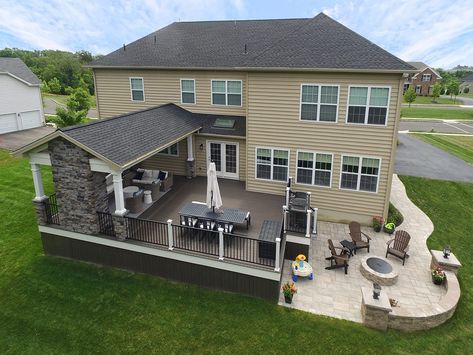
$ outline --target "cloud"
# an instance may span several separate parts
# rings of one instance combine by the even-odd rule
[[[369,0],[359,1],[338,1],[324,9],[325,13],[376,43],[402,59],[411,61],[418,60],[427,62],[430,66],[450,68],[458,64],[472,64],[473,30],[473,7],[470,0],[438,0],[434,1],[416,0],[385,1]]]
[[[74,51],[84,49],[97,53],[105,54],[121,46],[175,21],[225,19],[231,15],[240,14],[245,10],[245,4],[243,0],[233,0],[229,2],[221,0],[156,0],[134,1],[123,0],[111,1],[101,1],[85,0],[80,2],[73,0],[52,0],[48,1],[34,0],[29,1],[25,0],[14,1],[6,0],[0,0],[0,43],[12,47],[21,44],[33,49],[57,49]]]

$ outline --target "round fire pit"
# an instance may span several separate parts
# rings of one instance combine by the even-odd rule
[[[363,276],[367,279],[371,281],[379,283],[381,285],[385,285],[387,286],[395,284],[397,281],[398,276],[398,272],[394,269],[391,263],[386,259],[378,257],[373,256],[369,256],[362,259],[360,266],[360,270]]]

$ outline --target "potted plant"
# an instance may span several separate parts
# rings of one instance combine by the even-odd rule
[[[382,217],[378,216],[374,216],[376,217],[373,217],[372,224],[373,230],[376,232],[380,232],[382,228],[384,222]]]
[[[437,285],[441,285],[445,279],[446,277],[445,273],[440,266],[439,266],[432,268],[432,277],[433,283]]]
[[[292,303],[292,299],[294,294],[297,293],[297,290],[294,283],[292,282],[287,282],[283,285],[282,289],[286,303],[290,304]]]
[[[383,229],[385,230],[383,231],[389,234],[393,234],[395,230],[395,224],[392,222],[385,224]]]

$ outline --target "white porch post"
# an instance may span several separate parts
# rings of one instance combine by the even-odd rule
[[[173,234],[172,223],[172,219],[168,219],[170,220],[167,220],[167,224],[168,242],[169,246],[168,248],[169,250],[173,250]]]
[[[281,242],[281,238],[277,237],[275,241],[276,241],[276,247],[275,262],[275,266],[274,271],[279,272],[280,270],[280,266],[279,268],[280,262],[280,256]]]
[[[193,135],[189,135],[187,138],[187,144],[188,156],[187,160],[189,161],[193,161],[194,160],[193,147]]]
[[[317,234],[317,224],[318,212],[318,208],[313,208],[313,227],[312,232],[313,234]]]
[[[307,216],[306,233],[306,237],[310,238],[311,234],[311,227],[310,229],[311,223],[311,215],[312,211],[313,210],[309,209],[307,211]]]
[[[43,201],[46,197],[44,191],[41,174],[40,165],[35,163],[29,163],[31,164],[31,168],[33,179],[35,191],[35,196],[34,201]]]
[[[283,205],[283,227],[284,233],[286,233],[287,227],[287,206],[285,205]]]
[[[225,230],[222,228],[218,228],[219,238],[219,260],[224,260],[224,236],[223,231]]]
[[[284,205],[289,206],[290,192],[290,187],[286,187],[286,204]]]
[[[128,211],[125,209],[124,200],[123,186],[122,179],[122,175],[121,171],[117,172],[112,172],[113,178],[114,193],[115,199],[115,215],[123,216]]]

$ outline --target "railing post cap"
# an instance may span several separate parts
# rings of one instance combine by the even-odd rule
[[[309,191],[309,192],[306,193],[309,195],[313,194]]]
[[[312,210],[314,211],[318,211],[318,208],[317,207],[313,207]]]
[[[287,210],[288,206],[287,208],[287,205],[284,205],[282,206],[283,210]]]
[[[288,186],[287,185],[286,190],[290,190],[290,187]]]
[[[223,232],[224,230],[224,228],[220,227],[218,228],[218,232]]]
[[[307,209],[307,213],[310,214],[312,213],[312,209],[308,208],[310,209]]]
[[[167,222],[168,224],[172,224],[172,219],[168,219]]]
[[[277,243],[280,242],[281,242],[281,238],[277,237],[275,240]]]

